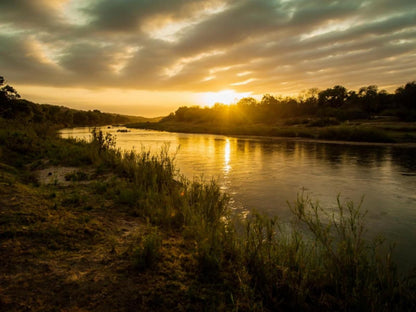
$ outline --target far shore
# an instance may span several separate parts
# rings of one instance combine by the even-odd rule
[[[233,125],[225,127],[214,124],[180,123],[178,122],[137,123],[124,125],[128,128],[132,128],[182,133],[209,134],[224,135],[233,137],[266,138],[274,140],[288,140],[304,142],[310,142],[334,144],[389,146],[412,148],[416,148],[416,123],[412,122],[383,122],[368,120],[363,120],[350,123],[343,123],[339,125],[319,127],[310,127],[297,124],[288,126],[283,123],[280,125],[250,124],[241,126]]]

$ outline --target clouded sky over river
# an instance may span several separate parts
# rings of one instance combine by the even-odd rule
[[[351,89],[373,84],[390,91],[416,78],[416,0],[370,0],[364,1],[294,0],[30,0],[0,0],[0,74],[26,98],[37,102],[58,104],[83,109],[93,109],[147,116],[165,115],[182,105],[208,105],[214,102],[232,102],[244,96],[260,96],[264,93],[290,95],[312,87],[327,88],[339,84]]]

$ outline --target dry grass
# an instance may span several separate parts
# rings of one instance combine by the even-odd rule
[[[118,209],[112,201],[104,200],[94,193],[89,186],[72,183],[37,187],[21,184],[17,176],[2,171],[0,177],[0,241],[2,253],[0,269],[0,309],[4,311],[15,311],[96,310],[128,311],[141,307],[141,311],[182,309],[191,304],[188,292],[193,282],[196,266],[188,247],[181,236],[163,234],[159,263],[151,269],[140,273],[133,266],[132,256],[139,240],[152,229],[146,222]],[[70,192],[84,192],[90,203],[78,203],[74,205],[62,205]]]

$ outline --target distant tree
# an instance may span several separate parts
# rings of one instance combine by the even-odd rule
[[[408,82],[403,88],[403,86],[398,88],[395,93],[396,103],[397,101],[398,106],[407,110],[416,110],[416,81],[412,81],[414,82]]]
[[[273,96],[269,94],[265,94],[262,98],[260,104],[262,119],[262,120],[272,122],[282,117],[282,104],[280,100]]]
[[[379,100],[378,87],[375,85],[371,85],[369,86],[360,88],[358,93],[358,97],[359,97],[362,109],[369,114],[375,113],[379,111]]]
[[[261,100],[261,104],[264,105],[269,105],[273,106],[274,105],[278,105],[279,103],[279,101],[273,96],[269,94],[265,94],[262,98]]]
[[[408,82],[404,87],[399,87],[396,91],[394,95],[394,100],[397,111],[397,115],[398,115],[400,119],[408,121],[416,121],[416,81],[412,82]]]
[[[318,96],[318,102],[319,106],[324,107],[339,108],[345,104],[347,99],[348,99],[348,93],[345,87],[337,85],[332,88],[329,88],[325,90],[320,92]]]
[[[379,99],[380,111],[389,110],[394,109],[394,94],[391,94],[389,93],[385,90],[381,90],[378,95]]]
[[[299,114],[309,115],[315,113],[318,106],[318,101],[319,89],[317,88],[310,88],[309,90],[305,90],[300,93],[297,99],[299,106]]]
[[[88,114],[87,116],[86,112],[80,111],[75,111],[73,115],[73,123],[76,125],[87,125],[89,121],[88,118]]]
[[[5,84],[5,80],[3,76],[0,76],[0,103],[3,102],[7,102],[7,101],[16,99],[20,98],[20,96],[17,92],[12,86]]]
[[[243,109],[249,107],[255,107],[257,104],[257,100],[252,97],[247,97],[240,99],[237,103],[237,107],[240,107],[238,108]]]

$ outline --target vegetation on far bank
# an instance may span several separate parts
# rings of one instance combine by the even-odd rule
[[[172,159],[164,149],[157,156],[147,152],[123,153],[115,149],[113,137],[100,131],[93,131],[93,139],[91,143],[60,139],[52,132],[45,132],[17,121],[0,119],[0,244],[2,251],[0,270],[0,308],[10,311],[30,310],[35,311],[71,310],[164,311],[267,311],[282,310],[324,311],[343,310],[398,311],[416,308],[415,281],[411,275],[401,276],[391,259],[391,250],[378,239],[367,239],[365,233],[365,214],[358,204],[340,202],[336,211],[326,211],[315,202],[302,195],[289,206],[294,215],[291,224],[253,212],[243,221],[229,212],[227,195],[222,193],[214,181],[189,181],[178,175]],[[62,177],[58,172],[63,169],[69,171]]]
[[[155,123],[142,122],[129,124],[127,127],[183,132],[212,133],[234,135],[255,135],[289,137],[297,137],[332,140],[372,142],[416,142],[416,82],[409,82],[404,86],[397,89],[394,94],[390,94],[383,90],[379,91],[376,86],[370,86],[364,87],[357,91],[348,90],[341,86],[335,86],[319,92],[317,89],[312,89],[296,98],[290,97],[277,97],[267,94],[259,101],[253,98],[243,98],[234,105],[215,104],[212,108],[190,107],[181,107],[175,112]]]
[[[0,75],[0,117],[9,120],[18,120],[26,124],[42,125],[46,128],[52,128],[56,129],[65,127],[92,126],[121,124],[135,122],[159,121],[161,118],[149,118],[108,113],[104,113],[98,110],[91,110],[87,111],[72,109],[66,107],[46,104],[37,104],[21,98],[17,91],[12,86],[5,84],[5,78]]]

